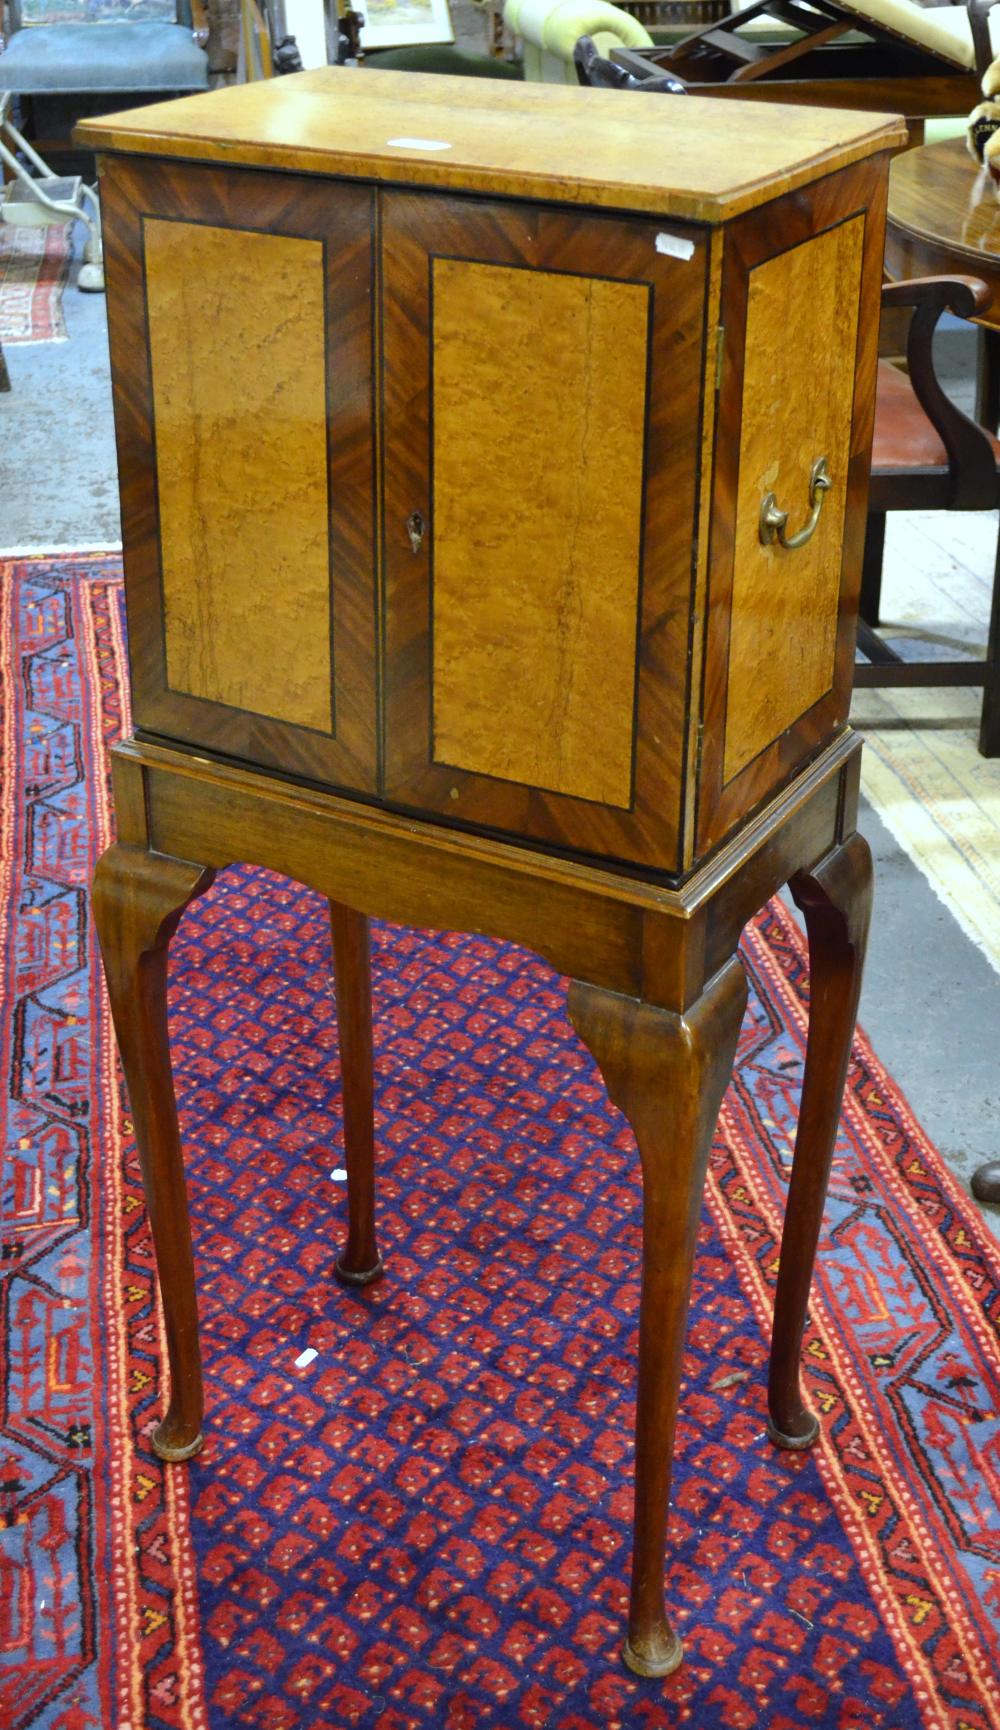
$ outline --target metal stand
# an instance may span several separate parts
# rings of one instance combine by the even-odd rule
[[[100,211],[97,193],[79,177],[58,177],[23,136],[10,117],[12,92],[0,93],[0,159],[15,177],[4,187],[0,207],[0,219],[14,226],[49,226],[79,220],[87,230],[83,262],[78,277],[78,289],[87,292],[103,292],[105,286]],[[21,158],[28,160],[36,174],[30,173]]]

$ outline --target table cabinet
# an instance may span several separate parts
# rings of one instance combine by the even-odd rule
[[[813,1026],[781,1259],[769,1385],[772,1439],[806,1447],[818,1433],[799,1384],[799,1344],[856,1008],[870,903],[870,855],[855,827],[859,748],[846,726],[864,524],[888,155],[905,133],[882,116],[731,106],[723,151],[711,103],[618,93],[329,69],[86,122],[81,136],[100,151],[135,732],[114,754],[118,841],[97,867],[93,901],[143,1166],[164,1306],[172,1392],[153,1445],[165,1460],[186,1459],[201,1443],[202,1403],[195,1286],[166,1020],[167,947],[183,908],[234,858],[296,876],[329,897],[343,1064],[348,1220],[339,1278],[361,1286],[383,1271],[376,1243],[368,916],[493,933],[534,947],[570,978],[569,1013],[636,1134],[644,1181],[643,1283],[638,1367],[635,1542],[626,1662],[643,1675],[666,1675],[681,1659],[663,1600],[663,1549],[680,1363],[701,1184],[747,994],[736,946],[744,922],[787,880],[805,913],[814,975]]]
[[[662,216],[129,157],[109,161],[103,179],[136,721],[143,730],[444,819],[679,876],[792,774],[846,721],[872,395],[882,198],[866,165],[850,167],[716,227]],[[794,520],[808,517],[811,470],[822,458],[830,483],[813,539],[794,554],[760,536],[761,502],[771,492]]]

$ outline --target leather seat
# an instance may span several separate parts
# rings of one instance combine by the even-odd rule
[[[948,469],[948,455],[942,438],[917,399],[908,376],[888,360],[880,360],[878,365],[876,406],[872,461],[872,473],[931,468]],[[991,442],[1000,465],[1000,439],[993,437]]]

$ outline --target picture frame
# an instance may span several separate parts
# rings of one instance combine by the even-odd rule
[[[448,0],[359,0],[359,10],[363,11],[366,21],[360,35],[361,46],[364,51],[409,46],[445,44],[454,43],[455,37]]]

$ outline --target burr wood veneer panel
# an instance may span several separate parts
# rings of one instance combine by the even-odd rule
[[[167,678],[175,691],[329,733],[332,725],[323,247],[320,241],[184,222],[146,219],[144,243],[155,425]]]
[[[836,651],[847,474],[851,440],[860,283],[865,219],[860,215],[758,265],[751,274],[748,299],[730,649],[723,780],[727,782],[822,697],[832,686]],[[771,491],[789,516],[788,534],[796,533],[808,515],[809,472],[818,456],[826,456],[832,483],[816,530],[808,544],[794,551],[759,541],[760,502]]]
[[[695,854],[704,854],[755,811],[846,723],[852,691],[858,593],[866,524],[886,191],[885,163],[853,165],[732,224],[726,229],[722,284],[723,314],[714,456]],[[762,499],[773,490],[792,534],[807,523],[810,467],[820,454],[828,457],[833,482],[812,544],[766,553],[758,539]],[[758,294],[770,285],[784,285],[765,308]],[[845,372],[839,384],[833,375],[838,350]]]
[[[538,205],[462,200],[400,190],[382,193],[384,513],[384,792],[406,807],[588,853],[649,862],[665,872],[679,869],[690,686],[702,391],[715,372],[704,334],[718,319],[706,303],[708,239],[696,229]]]
[[[435,526],[433,612],[433,753],[437,762],[627,809],[631,799],[649,310],[649,286],[437,257],[433,262],[433,519]],[[495,454],[470,466],[470,450]],[[614,486],[607,486],[609,453],[614,453]]]
[[[109,327],[120,480],[133,713],[143,731],[310,779],[368,791],[377,790],[376,566],[372,390],[373,214],[371,189],[287,176],[120,158],[101,164]]]

